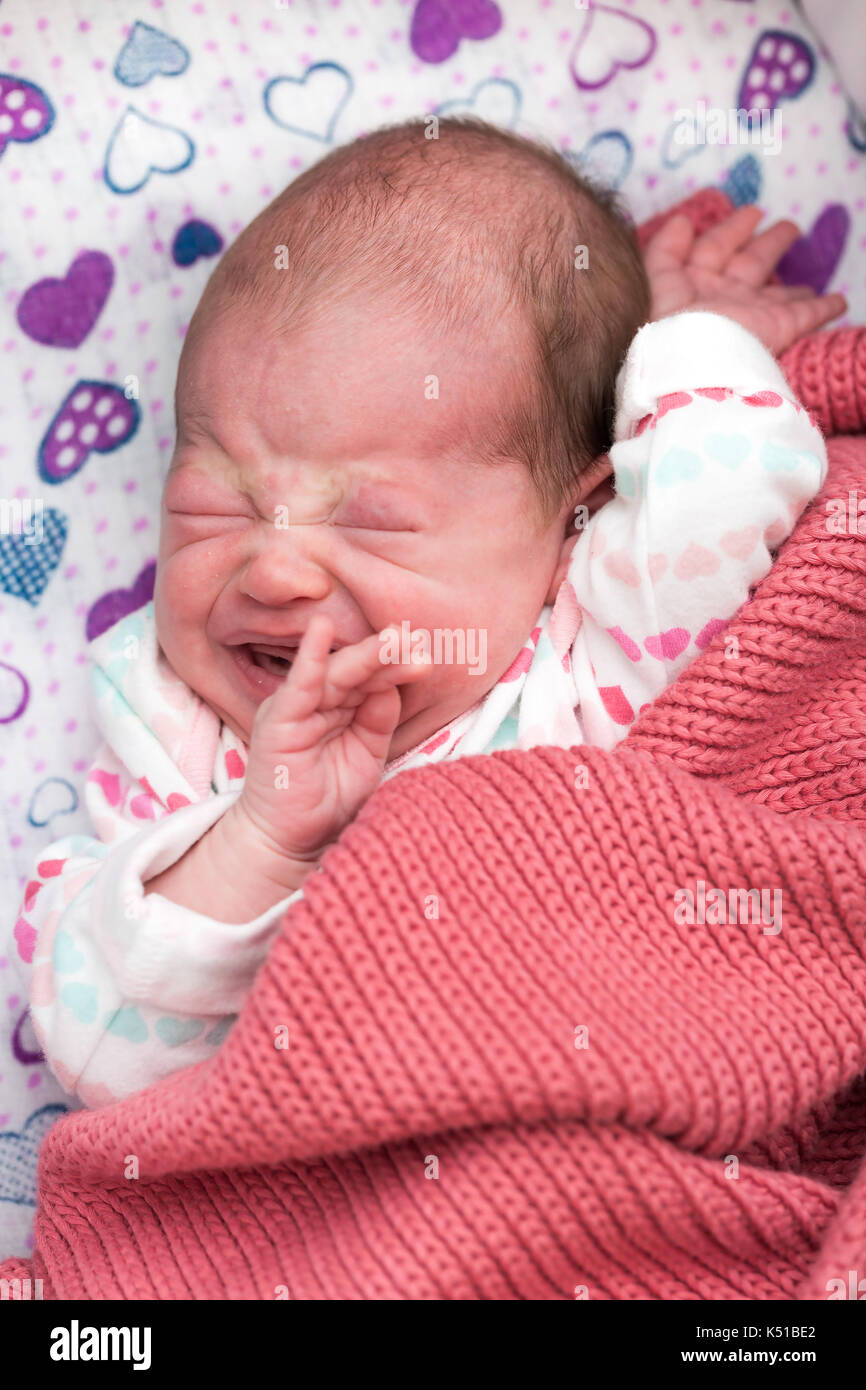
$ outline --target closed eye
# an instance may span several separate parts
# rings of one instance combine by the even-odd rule
[[[194,520],[199,519],[237,519],[252,520],[253,518],[248,514],[224,511],[212,512],[201,509],[189,510],[177,508],[167,508],[168,514],[186,517]]]
[[[358,530],[376,533],[413,533],[419,531],[420,528],[407,525],[397,525],[387,526],[379,525],[341,522],[337,524],[344,529]]]
[[[337,518],[335,523],[345,529],[379,532],[412,532],[422,529],[405,518],[396,517],[378,509],[359,511],[347,508],[345,514]]]

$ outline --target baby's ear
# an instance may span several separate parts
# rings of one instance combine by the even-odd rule
[[[605,454],[598,457],[582,476],[574,505],[567,519],[560,554],[545,602],[553,605],[561,583],[567,576],[572,551],[590,516],[614,496],[611,480],[612,467],[609,455]]]
[[[559,558],[545,600],[545,604],[553,605],[560,587],[567,575],[572,551],[578,539],[579,533],[571,533],[565,536],[561,546]]]
[[[586,508],[586,513],[581,515],[590,516],[614,495],[612,484],[613,469],[609,454],[605,453],[596,458],[580,479],[580,489],[577,504]]]

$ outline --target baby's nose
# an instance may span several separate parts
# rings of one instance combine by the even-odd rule
[[[300,598],[319,600],[329,596],[333,581],[325,567],[306,552],[304,546],[286,537],[285,533],[277,532],[246,566],[240,582],[241,591],[257,602],[267,606],[278,607]]]

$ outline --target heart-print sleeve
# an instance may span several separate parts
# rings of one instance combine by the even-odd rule
[[[757,338],[735,322],[717,314],[689,311],[643,326],[633,342],[617,381],[616,439],[611,450],[616,496],[593,515],[573,550],[567,581],[580,621],[571,652],[580,715],[587,743],[614,747],[643,709],[716,637],[722,643],[725,626],[771,567],[773,556],[825,479],[828,459],[822,434],[794,395],[778,364]],[[724,656],[736,661],[735,643]]]
[[[171,809],[143,787],[108,744],[103,744],[87,777],[85,795],[96,836],[73,835],[51,845],[38,860],[14,929],[18,952],[30,971],[30,1013],[47,1062],[65,1089],[93,1108],[130,1094],[213,1053],[231,1025],[286,909],[301,895],[300,889],[248,923],[230,924],[207,918],[154,893],[145,895],[144,884],[182,856],[223,815],[240,794],[237,790]]]

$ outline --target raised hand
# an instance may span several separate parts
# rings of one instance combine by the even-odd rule
[[[794,221],[779,221],[757,235],[753,233],[763,213],[751,204],[736,210],[724,221],[697,237],[688,216],[678,213],[661,226],[645,247],[644,258],[652,294],[653,321],[687,309],[715,312],[733,319],[757,336],[774,355],[779,355],[799,338],[819,328],[847,310],[846,298],[838,292],[819,296],[808,286],[770,285],[768,281],[781,257],[802,233]]]
[[[334,628],[329,618],[319,614],[311,619],[290,669],[280,688],[259,705],[253,726],[245,779],[237,807],[274,851],[288,860],[313,860],[337,836],[379,784],[402,705],[396,686],[418,678],[426,669],[423,663],[382,665],[380,633],[331,653]]]

